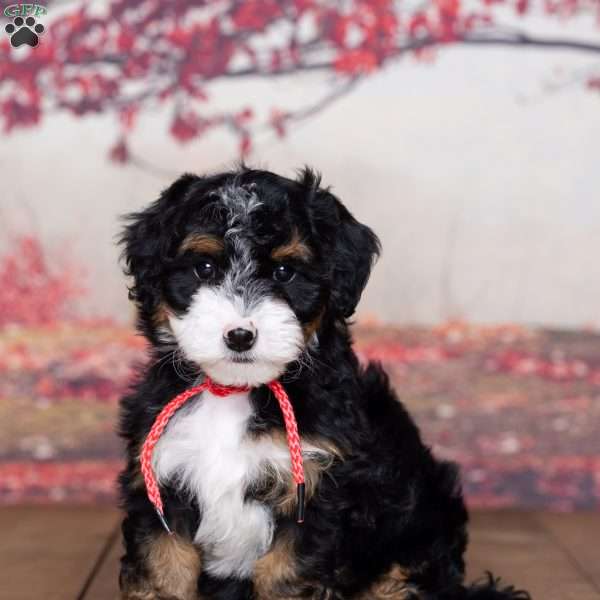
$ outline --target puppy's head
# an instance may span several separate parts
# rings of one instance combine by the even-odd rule
[[[123,236],[126,270],[134,279],[129,294],[137,304],[142,329],[155,346],[177,348],[184,357],[219,383],[234,385],[260,385],[280,376],[289,364],[297,360],[308,345],[317,343],[319,330],[325,320],[346,319],[354,312],[379,247],[377,238],[369,228],[359,223],[329,191],[319,188],[319,178],[307,169],[294,181],[265,171],[244,170],[208,177],[184,175],[162,193],[161,197],[144,211],[131,215]]]

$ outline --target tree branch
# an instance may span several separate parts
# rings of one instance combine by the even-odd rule
[[[519,32],[509,33],[492,32],[477,34],[465,34],[450,43],[457,44],[489,46],[511,46],[565,50],[571,50],[592,53],[600,53],[600,43],[582,42],[568,39],[533,37]],[[304,64],[299,64],[275,71],[265,71],[255,67],[251,67],[221,74],[220,77],[229,78],[240,78],[256,76],[278,77],[285,76],[300,72],[323,71],[333,69],[333,63],[330,59],[316,62]],[[392,56],[396,57],[409,52],[431,47],[450,45],[449,43],[434,37],[425,37],[410,40],[398,46]]]
[[[595,53],[600,53],[600,44],[591,43],[559,38],[546,38],[534,37],[520,33],[508,34],[506,35],[493,33],[489,34],[466,34],[457,41],[460,43],[474,45],[482,45],[513,46],[554,49],[570,50]]]
[[[344,84],[334,90],[313,104],[292,114],[288,119],[288,121],[300,121],[310,117],[320,112],[343,96],[349,93],[356,85],[360,79],[359,77],[353,77]]]
[[[487,46],[507,46],[554,49],[593,53],[600,53],[600,43],[584,42],[570,39],[535,37],[516,31],[504,31],[499,27],[489,32],[473,33],[466,33],[456,39],[449,42],[433,37],[414,38],[398,45],[391,57],[396,57],[406,53],[430,47],[445,46],[455,44]],[[257,65],[219,74],[218,78],[232,79],[258,76],[271,78],[287,76],[301,72],[316,72],[330,70],[334,67],[332,59],[296,64],[274,71]],[[107,55],[92,61],[86,62],[85,65],[110,64],[119,66],[128,58],[124,55]],[[170,73],[175,69],[175,64],[171,64]],[[206,82],[216,78],[211,77],[204,80]]]

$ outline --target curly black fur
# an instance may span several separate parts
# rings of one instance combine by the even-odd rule
[[[151,341],[151,357],[133,390],[121,403],[121,434],[127,443],[128,463],[120,478],[122,504],[126,514],[123,529],[126,551],[122,561],[121,581],[124,598],[181,598],[173,592],[152,587],[147,560],[148,548],[163,530],[140,482],[138,459],[140,446],[158,412],[173,397],[190,385],[179,373],[197,370],[196,365],[184,364],[177,369],[167,358],[172,349],[157,330],[156,311],[164,304],[174,311],[184,311],[196,286],[186,275],[194,258],[177,252],[184,237],[194,230],[221,234],[224,220],[215,191],[228,184],[251,186],[263,204],[251,222],[256,257],[267,262],[270,249],[288,239],[294,227],[299,230],[314,254],[309,266],[298,265],[299,275],[293,284],[284,289],[272,284],[268,292],[286,300],[302,325],[317,322],[318,346],[310,348],[310,370],[291,363],[281,379],[294,406],[301,435],[329,441],[342,451],[343,459],[337,459],[322,478],[317,492],[307,504],[305,524],[297,525],[289,514],[277,513],[275,540],[286,535],[292,542],[295,577],[279,583],[266,597],[442,599],[492,600],[528,598],[527,594],[499,584],[493,577],[469,587],[463,586],[467,515],[460,488],[457,466],[435,459],[421,440],[417,427],[392,390],[382,369],[373,363],[362,369],[353,351],[347,321],[354,311],[380,248],[378,239],[369,228],[359,223],[329,191],[319,186],[319,178],[308,169],[295,181],[268,172],[245,169],[208,177],[182,176],[145,210],[130,216],[122,239],[127,270],[134,280],[129,294],[138,307],[140,331]],[[173,488],[162,489],[168,521],[181,540],[191,540],[202,516],[197,504]],[[253,580],[220,579],[199,573],[198,598],[256,598]],[[283,430],[282,415],[266,386],[252,390],[255,432]],[[402,574],[400,584],[385,596],[376,585],[394,568]],[[259,498],[259,490],[248,489],[248,502]]]

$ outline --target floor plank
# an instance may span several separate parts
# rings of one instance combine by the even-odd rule
[[[30,600],[34,599],[55,600],[76,600],[100,552],[116,522],[117,514],[113,509],[90,507],[20,507],[3,507],[0,511],[0,533],[2,540],[0,547],[0,578],[3,597],[12,600]]]
[[[573,560],[586,574],[598,591],[600,596],[600,513],[582,513],[571,514],[539,513],[535,515],[536,520],[548,531],[553,539],[571,556]]]
[[[487,569],[516,587],[529,590],[534,600],[599,600],[598,591],[583,571],[532,514],[520,512],[485,512],[473,514],[471,526],[471,542],[467,555],[467,574],[470,579],[480,576]]]
[[[495,512],[475,512],[472,517],[471,528],[471,542],[467,556],[467,575],[470,580],[480,577],[487,569],[519,588],[529,589],[534,600],[600,600],[600,595],[582,571],[570,558],[553,537],[537,520],[537,515],[528,513],[499,511]],[[122,551],[120,543],[115,543],[84,600],[111,600],[118,598],[117,585],[118,560]],[[590,519],[600,528],[600,514]],[[568,517],[563,523],[568,534]],[[593,561],[592,550],[589,557]]]
[[[120,532],[117,531],[117,535],[114,536],[109,551],[99,565],[97,572],[94,577],[81,600],[118,600],[119,596],[118,582],[119,564],[120,557],[123,553]]]
[[[118,563],[122,550],[120,535],[116,528],[119,517],[115,510],[94,508],[28,507],[0,509],[2,540],[0,547],[0,576],[2,596],[15,600],[76,600],[85,586],[84,600],[118,600]],[[529,589],[534,600],[599,600],[600,555],[598,548],[600,537],[600,515],[558,515],[501,511],[473,513],[471,525],[471,542],[467,555],[467,574],[469,579],[477,578],[487,570],[520,588]]]

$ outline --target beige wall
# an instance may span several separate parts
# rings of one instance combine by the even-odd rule
[[[360,309],[362,313],[376,313],[381,319],[405,322],[435,322],[452,317],[491,322],[512,321],[573,327],[600,322],[600,97],[573,85],[557,93],[543,93],[542,84],[558,66],[568,73],[591,66],[594,58],[570,52],[449,49],[430,65],[404,61],[371,78],[331,108],[299,126],[282,142],[263,135],[250,162],[289,174],[304,162],[316,167],[361,220],[371,225],[382,238],[384,250]],[[133,167],[114,167],[104,156],[116,133],[109,117],[76,120],[55,115],[42,128],[0,139],[0,233],[5,247],[14,233],[32,228],[57,254],[67,246],[72,257],[85,265],[90,293],[87,311],[126,318],[130,315],[113,240],[118,229],[117,216],[151,201],[170,180]],[[186,147],[175,146],[165,134],[165,114],[157,113],[143,119],[133,141],[137,153],[170,172],[212,170],[233,160],[236,144],[222,133]],[[215,92],[223,105],[242,95],[269,108],[293,99],[308,99],[321,89],[316,78],[284,82],[255,82],[240,88],[221,86]]]

